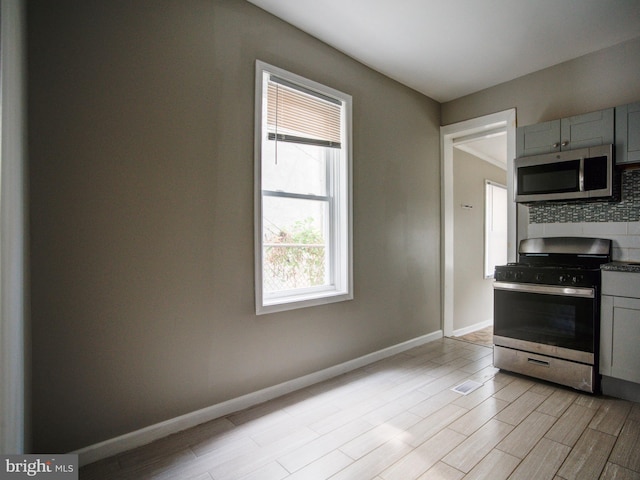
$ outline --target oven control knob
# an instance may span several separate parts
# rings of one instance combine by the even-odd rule
[[[519,271],[516,271],[514,275],[514,279],[517,281],[522,280],[523,276],[523,272]]]
[[[542,273],[537,273],[535,276],[535,280],[538,282],[542,282],[544,279],[544,274]]]
[[[567,275],[561,274],[558,279],[559,283],[561,284],[568,283],[569,278]]]
[[[574,285],[579,283],[583,281],[583,275],[576,275],[572,277],[572,282]]]

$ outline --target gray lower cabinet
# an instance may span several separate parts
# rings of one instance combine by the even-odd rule
[[[616,164],[621,165],[627,164],[640,163],[640,102],[633,103],[615,108],[616,136]]]
[[[589,113],[517,128],[516,133],[516,153],[518,157],[543,154],[609,144],[613,144],[615,139],[614,126],[614,108],[611,108]]]
[[[601,321],[600,356],[600,373],[607,376],[640,384],[640,297],[640,273],[608,271],[602,271],[602,282]]]

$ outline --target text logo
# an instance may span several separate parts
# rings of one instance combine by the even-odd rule
[[[67,454],[65,455],[0,455],[0,480],[36,479],[59,480],[78,480],[78,455]]]

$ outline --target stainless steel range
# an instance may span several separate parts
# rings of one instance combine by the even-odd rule
[[[611,240],[579,237],[554,237],[522,240],[519,247],[519,262],[496,267],[494,287],[494,365],[499,368],[554,382],[592,393],[599,392],[599,378],[598,371],[599,349],[601,264],[611,262]]]

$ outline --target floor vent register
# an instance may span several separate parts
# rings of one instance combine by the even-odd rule
[[[463,395],[467,395],[483,385],[483,384],[472,380],[468,380],[456,386],[451,389],[455,392]]]

